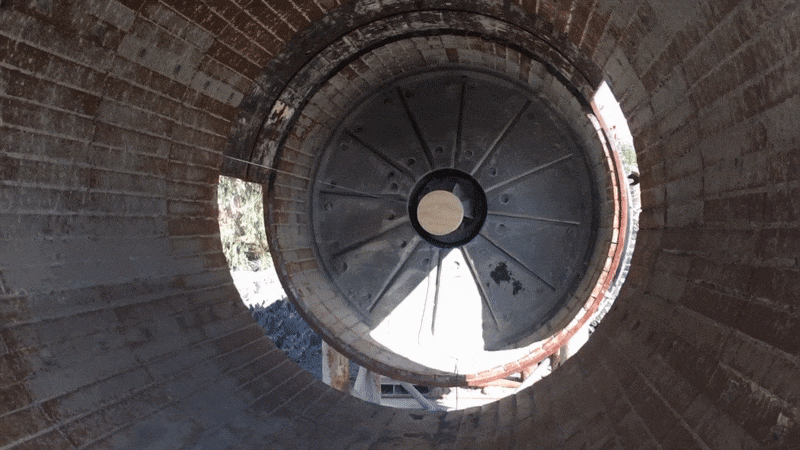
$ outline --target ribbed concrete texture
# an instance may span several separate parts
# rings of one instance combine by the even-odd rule
[[[794,0],[665,2],[643,0],[503,1],[370,1],[341,5],[333,0],[3,0],[0,4],[0,432],[0,449],[128,448],[133,449],[380,449],[384,448],[677,449],[800,448],[800,105],[800,5]],[[643,212],[631,273],[614,308],[578,355],[534,387],[479,409],[444,413],[395,410],[364,403],[317,382],[277,350],[243,307],[225,264],[218,233],[215,192],[219,171],[251,179],[261,175],[222,161],[225,153],[251,159],[264,113],[274,107],[259,100],[273,98],[316,53],[347,32],[384,20],[401,31],[461,15],[475,18],[465,29],[502,21],[535,37],[508,43],[530,49],[575,96],[589,97],[605,78],[630,122],[640,163]],[[418,22],[391,20],[420,9]],[[460,56],[442,40],[444,58]]]

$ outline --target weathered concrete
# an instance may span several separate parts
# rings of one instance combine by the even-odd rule
[[[355,8],[327,0],[239,1],[2,1],[0,13],[0,448],[66,449],[77,448],[534,448],[538,449],[623,448],[800,448],[800,268],[800,208],[800,93],[800,6],[794,1],[724,2],[704,0],[685,10],[671,3],[646,0],[595,1],[447,2],[362,1]],[[333,35],[340,30],[322,19],[332,8],[366,21],[406,9],[462,8],[522,24],[552,44],[569,64],[554,71],[589,95],[601,77],[607,79],[630,121],[640,162],[643,211],[633,266],[618,303],[581,351],[538,385],[480,409],[444,413],[398,411],[367,404],[317,382],[282,355],[264,336],[238,298],[220,249],[214,192],[228,137],[250,132],[250,123],[235,123],[239,111],[263,112],[272,107],[250,97],[272,72],[263,70],[285,49],[281,65],[298,67],[311,57],[303,50],[320,46],[291,40],[314,24]]]

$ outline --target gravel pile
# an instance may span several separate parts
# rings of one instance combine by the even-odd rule
[[[250,310],[258,324],[264,329],[271,340],[292,360],[319,379],[321,379],[321,339],[306,323],[287,299],[280,299],[266,306],[250,305]]]

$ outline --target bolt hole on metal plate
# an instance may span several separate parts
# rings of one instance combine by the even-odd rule
[[[526,86],[495,75],[464,69],[447,69],[415,74],[394,80],[363,97],[336,125],[328,141],[318,147],[309,200],[316,259],[335,289],[382,348],[418,363],[435,365],[433,358],[457,366],[459,361],[518,350],[517,343],[532,335],[556,332],[545,325],[563,310],[585,272],[594,245],[596,220],[592,174],[584,152],[566,121]]]

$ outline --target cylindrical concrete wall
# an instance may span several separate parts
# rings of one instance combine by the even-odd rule
[[[145,448],[577,448],[800,448],[800,208],[796,199],[800,193],[800,5],[793,1],[716,2],[592,1],[437,2],[365,1],[349,6],[326,0],[117,0],[55,1],[2,0],[0,8],[0,449]],[[215,199],[216,181],[232,136],[257,139],[258,113],[272,107],[251,101],[270,78],[269,66],[300,67],[316,44],[295,39],[309,29],[325,30],[325,14],[351,15],[361,21],[413,10],[464,9],[529,28],[575,71],[574,84],[586,95],[605,78],[620,101],[633,131],[642,174],[643,212],[632,269],[617,304],[586,346],[555,373],[524,392],[478,409],[446,413],[394,410],[367,404],[322,385],[287,359],[253,322],[234,288],[220,248]]]

